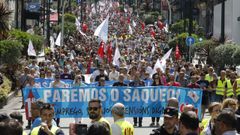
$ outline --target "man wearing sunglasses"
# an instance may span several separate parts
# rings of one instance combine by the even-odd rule
[[[111,127],[110,129],[110,124],[106,119],[102,117],[102,105],[100,100],[98,99],[93,99],[89,101],[88,106],[88,111],[89,117],[92,121],[90,122],[94,123],[95,122],[106,123],[110,131]]]

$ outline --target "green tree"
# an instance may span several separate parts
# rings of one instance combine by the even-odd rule
[[[210,58],[210,52],[214,50],[219,44],[219,42],[213,39],[208,39],[210,40],[204,40],[200,42],[195,43],[193,46],[193,53],[198,52],[207,56],[207,63],[209,64],[213,63],[214,58],[213,60],[211,56]]]
[[[186,55],[188,55],[188,46],[186,44],[186,38],[188,37],[188,33],[182,33],[176,36],[168,42],[170,48],[176,49],[175,48],[178,43],[179,49],[181,52],[181,54]],[[192,36],[195,40],[195,42],[198,42],[198,36],[194,34],[192,34]]]
[[[184,30],[184,20],[180,20],[170,26],[169,30],[173,33],[179,34],[182,33],[187,32]],[[198,36],[202,37],[204,36],[204,32],[202,28],[198,25],[197,26],[197,22],[195,21],[193,21],[193,30],[194,34],[198,35]],[[189,20],[187,18],[186,21],[186,27],[185,29],[188,29],[189,24]]]
[[[65,22],[68,22],[75,23],[75,20],[76,16],[72,14],[68,13],[66,13],[65,15],[64,13],[64,18]]]
[[[23,49],[23,45],[19,41],[15,40],[3,40],[1,41],[0,42],[0,57],[1,55],[0,59],[2,64],[12,65],[18,63],[18,61],[21,56],[21,50]]]
[[[68,13],[64,14],[64,21],[65,19],[64,24],[64,40],[68,39],[68,37],[73,35],[77,32],[76,28],[75,21],[76,16]],[[53,30],[58,33],[61,32],[62,23],[60,23],[60,24],[53,27]]]
[[[9,17],[12,12],[8,9],[7,8],[3,3],[0,3],[0,40],[5,39],[7,38],[9,29],[8,22]]]
[[[158,18],[159,14],[160,16],[159,12],[155,11],[156,12],[149,12],[146,14],[144,14],[144,18],[142,18],[146,21],[145,22],[146,25],[150,24],[154,24],[154,22],[156,22]]]
[[[222,69],[226,66],[235,66],[235,61],[236,61],[238,61],[236,60],[240,58],[238,58],[235,60],[234,61],[234,53],[236,58],[238,56],[236,55],[240,55],[235,53],[237,53],[236,50],[240,51],[239,50],[239,45],[226,43],[226,44],[218,46],[210,53],[210,57],[212,57],[214,59],[213,64],[217,66],[218,67],[220,68],[218,69]]]
[[[238,45],[237,49],[235,51],[232,56],[233,58],[234,63],[236,66],[240,65],[240,46]]]
[[[10,31],[10,38],[13,39],[17,40],[23,45],[23,49],[22,51],[23,55],[27,55],[27,50],[29,42],[29,40],[32,40],[33,45],[36,51],[36,52],[40,52],[42,50],[44,42],[44,38],[42,36],[36,35],[32,35],[26,32],[25,32],[18,30],[14,29]]]

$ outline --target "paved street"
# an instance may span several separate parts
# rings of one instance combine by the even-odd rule
[[[0,113],[5,112],[9,114],[14,111],[20,111],[23,115],[24,124],[24,128],[26,127],[27,123],[26,119],[25,118],[25,113],[24,109],[20,109],[21,105],[21,98],[20,96],[16,96],[18,97],[12,99],[4,108],[0,109]],[[135,135],[149,135],[153,128],[149,127],[151,120],[151,118],[144,118],[143,121],[143,127],[139,128],[135,128]],[[72,118],[63,118],[65,119],[61,119],[61,123],[60,125],[62,128],[65,134],[68,135],[69,133],[69,123],[74,122],[74,119]],[[82,122],[82,123],[89,124],[89,119],[85,118],[84,118]],[[113,123],[113,118],[106,118],[111,122],[109,123]],[[132,123],[133,123],[132,118],[128,118],[126,119]],[[28,132],[30,131],[25,129],[26,133],[30,133]],[[161,121],[162,123],[162,118]]]

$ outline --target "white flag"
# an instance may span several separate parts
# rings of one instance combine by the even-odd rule
[[[115,53],[113,59],[113,65],[115,65],[119,66],[120,64],[119,59],[121,56],[119,51],[118,46],[116,46]]]
[[[77,30],[80,29],[81,29],[81,25],[77,18],[75,18],[75,23]]]
[[[161,59],[161,60],[158,59],[155,65],[153,70],[152,75],[155,73],[156,73],[156,69],[159,68],[161,69],[163,73],[165,73],[166,65],[166,60],[169,58],[172,51],[172,47]]]
[[[86,34],[85,33],[81,31],[81,25],[77,18],[75,20],[75,24],[77,29],[80,33],[81,35],[86,37]]]
[[[28,55],[29,56],[36,56],[36,52],[33,46],[33,44],[31,40],[29,40],[28,51],[27,49]]]
[[[164,31],[167,32],[168,32],[169,27],[167,23],[166,24],[164,28]]]
[[[60,46],[61,46],[61,31],[58,35],[58,36],[55,42],[55,45]]]
[[[45,55],[44,50],[44,48],[38,56],[40,57],[44,57]]]
[[[131,26],[129,24],[129,34],[131,34],[132,36],[133,32]]]
[[[155,62],[154,69],[152,71],[152,75],[156,73],[157,69],[157,68],[161,68],[159,69],[163,71],[164,70],[162,65],[159,59],[157,59],[156,64]]]
[[[107,17],[97,28],[94,33],[94,35],[100,37],[102,41],[106,43],[108,39],[108,24],[109,16],[107,16]]]
[[[133,27],[136,27],[136,24],[134,20],[132,22]]]
[[[152,45],[151,55],[153,55],[155,51],[155,44],[153,42]]]
[[[50,36],[50,48],[52,52],[54,52],[54,48],[55,44],[53,36]]]
[[[74,59],[74,55],[71,51],[70,58],[70,60],[73,60]]]
[[[169,58],[172,51],[172,47],[162,58],[161,60],[167,60]]]

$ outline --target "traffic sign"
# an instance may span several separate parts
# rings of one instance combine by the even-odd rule
[[[195,41],[193,37],[187,37],[186,40],[186,45],[189,46],[190,46],[195,43]]]

